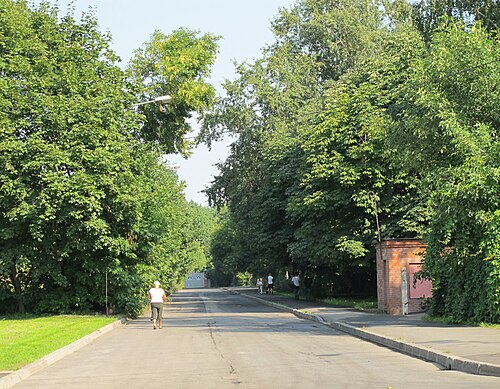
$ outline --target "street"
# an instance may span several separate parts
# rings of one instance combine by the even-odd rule
[[[176,388],[317,388],[495,388],[500,386],[500,378],[471,375],[455,371],[445,371],[434,365],[358,339],[311,321],[299,319],[292,315],[243,297],[219,289],[184,290],[174,294],[173,302],[164,309],[165,328],[154,331],[148,317],[139,318],[99,338],[89,345],[79,350],[14,386],[19,388]]]

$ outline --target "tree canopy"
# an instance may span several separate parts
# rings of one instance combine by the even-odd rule
[[[227,160],[219,166],[220,172],[207,192],[213,206],[228,207],[227,223],[215,238],[213,253],[224,268],[263,274],[272,271],[282,276],[298,270],[315,276],[316,294],[375,294],[374,246],[378,235],[376,222],[378,218],[382,239],[419,237],[429,244],[422,275],[432,279],[434,288],[433,311],[456,320],[499,321],[500,289],[498,239],[498,89],[499,88],[497,2],[378,2],[301,0],[289,9],[283,9],[271,24],[277,41],[263,49],[261,59],[237,65],[237,79],[224,83],[226,93],[204,117],[203,139],[209,142],[228,133],[236,137]]]
[[[136,88],[136,97],[138,102],[150,101],[160,96],[169,95],[175,96],[163,112],[151,104],[140,105],[138,109],[144,116],[144,122],[139,133],[142,140],[156,144],[165,154],[179,152],[185,155],[189,153],[189,143],[184,136],[191,131],[190,123],[186,119],[191,118],[193,112],[202,113],[211,106],[215,97],[215,88],[205,80],[209,75],[218,51],[217,40],[220,38],[207,33],[200,37],[198,32],[182,28],[166,35],[159,31],[155,31],[148,42],[136,51],[128,67],[132,83]]]
[[[122,70],[117,66],[118,58],[110,48],[110,36],[99,32],[98,24],[93,14],[84,14],[79,21],[71,13],[60,17],[56,9],[46,4],[30,8],[25,1],[0,0],[0,243],[0,306],[6,311],[62,312],[104,310],[107,286],[112,309],[133,315],[139,313],[144,303],[146,289],[154,279],[159,279],[167,290],[176,288],[190,271],[206,268],[209,258],[208,247],[213,215],[210,210],[185,202],[182,184],[172,169],[163,163],[161,152],[187,151],[183,136],[189,128],[185,121],[192,112],[209,107],[212,88],[204,81],[216,51],[215,38],[205,37],[198,38],[197,33],[183,30],[165,36],[156,31],[132,62],[130,69]],[[175,94],[175,101],[165,114],[152,105],[137,110],[133,108],[141,98],[150,98],[161,91]],[[149,69],[150,63],[142,55],[153,51],[163,61],[159,69]],[[167,58],[177,61],[176,69],[169,69]]]
[[[91,12],[77,20],[72,13],[62,16],[51,5],[28,6],[26,1],[0,0],[0,306],[2,310],[57,312],[104,310],[106,286],[112,308],[133,315],[141,312],[147,287],[157,278],[168,289],[176,289],[188,272],[209,268],[216,285],[233,282],[238,271],[262,275],[273,272],[279,285],[286,275],[298,271],[314,277],[316,295],[375,295],[375,242],[382,239],[418,237],[428,244],[422,276],[433,280],[432,312],[459,321],[500,321],[500,269],[499,16],[498,0],[426,1],[298,0],[291,8],[282,8],[271,25],[276,41],[263,48],[261,58],[236,65],[236,78],[224,82],[225,93],[220,97],[206,80],[215,59],[219,37],[182,28],[166,35],[157,30],[137,51],[126,69],[119,68],[107,34],[102,34]],[[186,201],[176,172],[163,162],[167,153],[189,154],[192,144],[186,140],[191,116],[198,114],[203,128],[197,141],[209,144],[229,134],[234,139],[227,160],[219,164],[219,173],[206,192],[213,210]],[[164,94],[174,97],[166,109],[155,104],[140,104]]]

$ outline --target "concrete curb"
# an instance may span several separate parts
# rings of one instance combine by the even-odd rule
[[[109,332],[125,323],[126,319],[120,319],[101,328],[84,337],[45,356],[28,365],[1,378],[0,379],[0,389],[7,389],[11,387],[35,373],[56,362],[66,356],[74,352],[90,343],[99,337]]]
[[[348,334],[407,355],[421,359],[429,362],[436,363],[448,370],[454,370],[472,374],[480,375],[495,376],[500,377],[500,366],[466,359],[461,357],[440,353],[430,349],[417,345],[408,342],[404,342],[337,321],[333,322],[327,322],[321,316],[312,314],[307,314],[296,309],[277,303],[265,300],[261,298],[232,290],[224,289],[232,293],[238,294],[276,308],[292,313],[297,317],[317,322]]]

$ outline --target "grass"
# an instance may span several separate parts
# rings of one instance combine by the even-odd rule
[[[473,322],[458,322],[449,317],[433,316],[427,314],[422,317],[422,320],[430,322],[435,322],[454,325],[475,326],[486,328],[490,328],[500,330],[500,324],[496,323],[491,323],[479,322],[481,323]]]
[[[371,298],[337,297],[328,297],[330,298],[318,299],[317,301],[334,306],[341,307],[347,307],[362,310],[378,310],[378,304],[376,298]],[[294,297],[294,294],[289,292],[277,292],[277,294],[289,297]],[[303,299],[303,296],[300,297]]]
[[[378,306],[377,300],[372,298],[363,298],[341,297],[328,297],[330,298],[320,299],[321,302],[335,306],[344,307],[348,307],[361,310],[377,310]]]
[[[496,323],[487,323],[481,322],[479,325],[482,327],[487,328],[491,328],[495,329],[500,330],[500,324]]]
[[[69,315],[37,317],[29,315],[0,316],[0,367],[0,371],[7,371],[16,370],[58,349],[71,343],[116,320],[116,318],[99,316],[77,316]]]

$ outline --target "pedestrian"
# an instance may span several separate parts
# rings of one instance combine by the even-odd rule
[[[274,279],[271,273],[270,272],[267,278],[267,285],[266,294],[273,294],[273,283]]]
[[[257,280],[256,284],[258,288],[258,292],[259,294],[263,294],[263,282],[262,278],[259,277]]]
[[[163,307],[164,302],[166,299],[166,295],[164,289],[160,288],[160,281],[154,281],[154,288],[151,288],[148,293],[148,297],[150,301],[152,311],[153,329],[157,328],[162,329],[163,325],[162,319]]]
[[[307,275],[304,280],[304,285],[306,293],[306,300],[310,301],[311,299],[311,292],[313,279],[309,276],[311,275]]]
[[[294,293],[296,301],[297,300],[299,300],[300,281],[300,278],[298,273],[296,273],[292,278],[292,285],[294,289]]]

